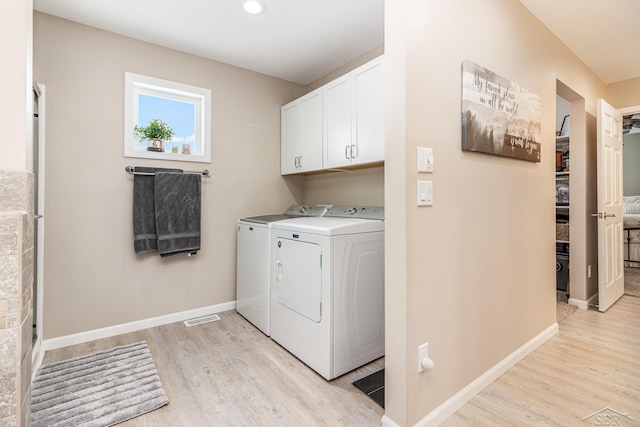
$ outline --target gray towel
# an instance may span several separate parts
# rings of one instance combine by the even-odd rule
[[[136,253],[154,252],[157,251],[156,218],[155,220],[155,179],[154,175],[134,175],[133,204],[133,220],[134,242],[134,249]],[[171,172],[183,172],[179,169],[169,169],[146,167],[135,167],[136,172],[150,173],[154,173],[158,171]]]
[[[155,214],[157,237],[157,249],[162,257],[185,252],[192,254],[200,250],[201,200],[201,175],[197,174],[171,173],[159,172],[155,174]]]

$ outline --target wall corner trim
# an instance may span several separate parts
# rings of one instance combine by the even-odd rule
[[[435,426],[439,425],[479,393],[520,361],[558,333],[559,329],[558,323],[554,323],[522,346],[495,365],[475,380],[466,386],[438,407],[417,423],[414,425],[419,427]]]
[[[569,298],[568,303],[569,304],[574,305],[581,309],[585,310],[589,309],[589,306],[597,306],[598,300],[598,293],[596,293],[586,300],[582,300],[574,298]]]
[[[396,423],[390,418],[385,415],[382,418],[382,427],[400,427],[400,425]]]
[[[234,310],[236,306],[236,301],[229,302],[160,316],[122,324],[55,338],[43,340],[41,346],[42,354],[46,351],[109,337],[182,321],[197,317],[205,316],[225,311]]]

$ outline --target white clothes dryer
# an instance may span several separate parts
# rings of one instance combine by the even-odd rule
[[[380,207],[332,207],[322,217],[289,219],[273,223],[271,233],[272,280],[271,323],[271,338],[328,380],[335,378],[384,355],[384,210]]]
[[[238,219],[237,227],[237,260],[236,283],[236,311],[265,334],[270,335],[270,234],[271,226],[277,221],[299,217],[323,215],[327,208],[323,206],[306,206],[292,205],[282,214],[263,215]]]

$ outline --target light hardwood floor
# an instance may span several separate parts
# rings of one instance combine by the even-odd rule
[[[331,382],[326,381],[253,327],[234,311],[220,313],[221,321],[188,328],[178,323],[47,352],[44,364],[143,340],[149,344],[162,381],[170,400],[169,406],[122,424],[123,427],[190,426],[318,426],[325,425],[380,426],[383,409],[352,386],[351,382],[384,366],[381,359]],[[618,426],[640,425],[640,298],[625,295],[605,313],[577,310],[560,322],[560,332],[493,383],[446,421],[442,426],[575,426],[606,425],[595,418],[582,419],[604,408],[628,414],[633,420],[618,415]]]
[[[625,295],[605,313],[589,310],[577,310],[561,322],[559,333],[524,359],[475,397],[445,422],[443,426],[581,426],[597,425],[640,426],[640,298]],[[604,409],[599,418],[595,416],[583,421],[585,417]],[[615,412],[628,414],[631,419]],[[604,414],[612,415],[608,420]]]
[[[219,313],[221,320],[192,327],[177,323],[50,351],[45,354],[44,364],[144,340],[148,343],[164,388],[170,401],[168,406],[118,425],[125,427],[160,427],[259,426],[379,426],[385,410],[353,386],[352,382],[384,367],[384,358],[379,359],[359,369],[328,382],[250,324],[234,311]]]

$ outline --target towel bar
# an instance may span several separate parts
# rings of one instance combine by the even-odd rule
[[[136,167],[134,166],[126,166],[124,170],[130,174],[137,175],[155,175],[155,173],[143,172],[136,172]],[[199,174],[204,175],[202,176],[209,179],[210,175],[209,171],[205,169],[206,170],[200,171],[185,171],[182,173]]]

